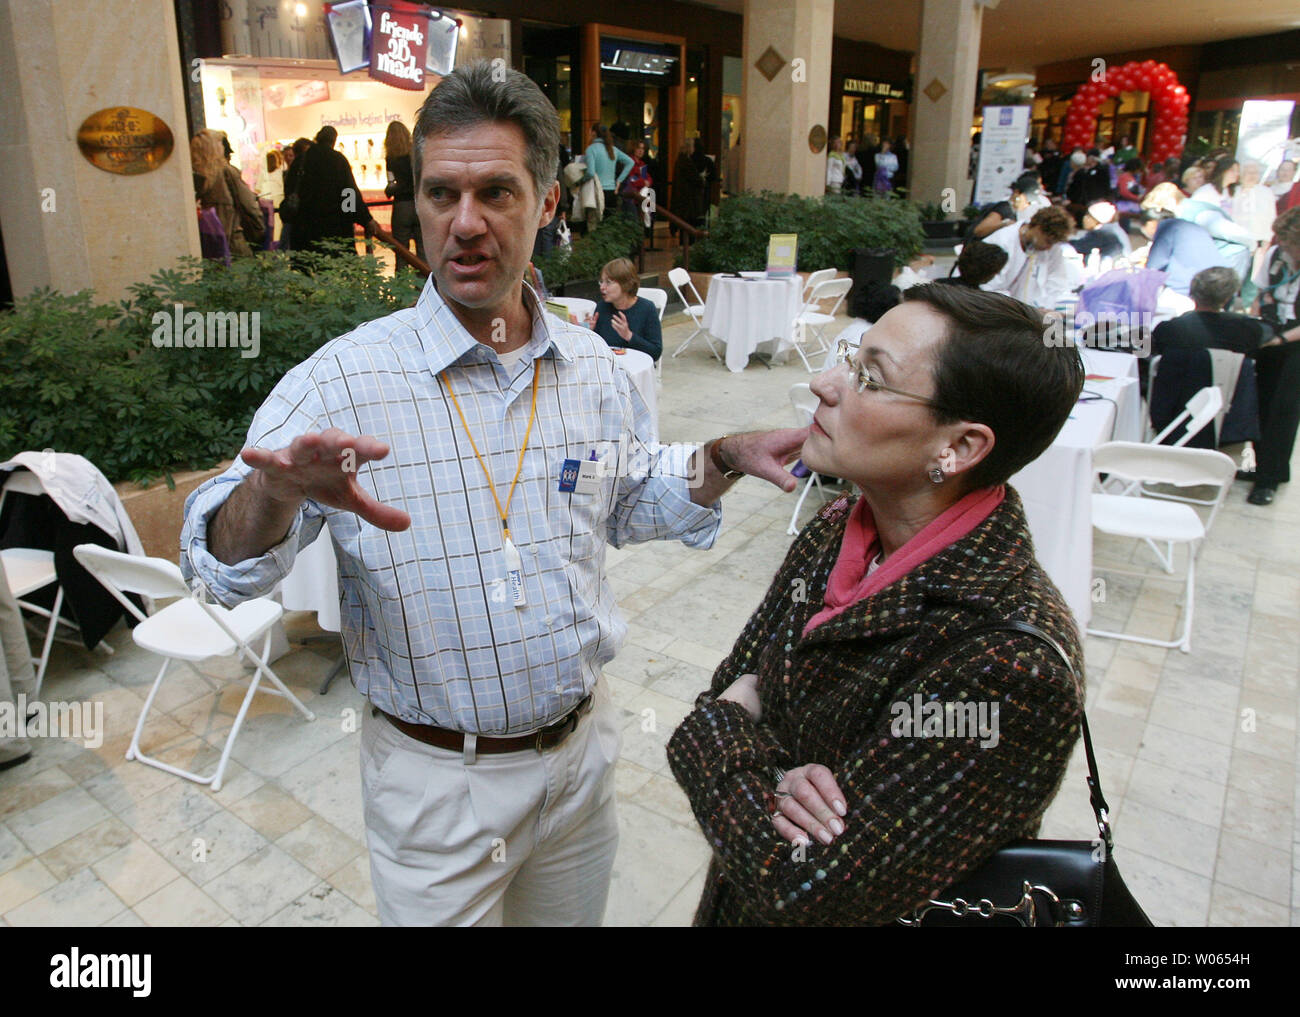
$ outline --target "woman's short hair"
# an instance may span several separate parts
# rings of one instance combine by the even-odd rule
[[[1008,252],[997,245],[978,240],[972,240],[964,245],[956,263],[961,280],[968,286],[979,286],[992,280],[1005,266],[1008,260]]]
[[[992,450],[967,475],[967,487],[973,489],[1004,483],[1050,446],[1074,407],[1084,384],[1085,371],[1078,348],[1060,331],[1052,330],[1039,310],[1002,294],[964,287],[931,283],[909,288],[903,293],[903,301],[923,302],[944,317],[948,324],[946,336],[936,351],[933,369],[935,389],[933,414],[941,425],[964,420],[986,424],[996,436]]]
[[[425,100],[418,113],[413,134],[413,171],[415,180],[419,182],[425,142],[428,137],[455,132],[485,123],[508,122],[516,124],[524,135],[525,148],[524,159],[540,201],[556,180],[560,142],[559,118],[555,108],[532,80],[518,70],[504,69],[504,77],[493,64],[483,60],[455,70],[444,78]]]
[[[1201,271],[1192,278],[1189,288],[1189,295],[1198,305],[1212,307],[1219,311],[1228,305],[1240,287],[1241,281],[1235,270],[1226,267],[1213,267]]]
[[[639,279],[633,264],[628,258],[617,258],[606,263],[601,270],[601,275],[618,284],[625,294],[631,297],[636,297],[639,287]]]

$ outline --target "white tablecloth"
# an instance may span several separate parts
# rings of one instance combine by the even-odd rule
[[[1092,482],[1092,449],[1109,440],[1139,440],[1120,432],[1116,424],[1116,407],[1120,408],[1121,420],[1131,401],[1137,402],[1137,382],[1136,377],[1089,382],[1086,389],[1106,396],[1115,402],[1103,400],[1078,404],[1053,444],[1036,460],[1010,479],[1023,501],[1037,559],[1064,596],[1082,630],[1091,618],[1092,541],[1091,504]]]
[[[763,278],[714,275],[710,282],[702,324],[708,332],[726,344],[726,366],[733,372],[743,371],[754,352],[778,353],[792,346],[794,323],[800,312],[803,281],[799,276],[774,280]]]
[[[1104,440],[1142,441],[1144,436],[1141,395],[1138,384],[1139,375],[1137,358],[1129,353],[1084,348],[1081,352],[1087,375],[1111,379],[1131,380],[1132,384],[1113,386],[1100,382],[1097,377],[1085,381],[1085,392],[1100,394],[1117,400],[1117,413],[1113,437]]]
[[[658,442],[657,392],[653,358],[640,350],[615,350],[615,363],[624,370],[647,406],[652,424],[652,433],[645,437],[652,442]]]
[[[323,526],[317,540],[297,554],[293,568],[280,585],[281,601],[286,609],[315,611],[320,629],[337,633],[341,629],[338,589],[337,563],[327,526]]]

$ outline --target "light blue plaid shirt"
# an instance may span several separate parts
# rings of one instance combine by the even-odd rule
[[[532,338],[522,359],[510,370],[463,328],[430,283],[414,307],[366,324],[330,342],[285,376],[256,413],[246,444],[278,450],[302,433],[335,427],[389,443],[389,457],[362,466],[357,481],[381,502],[409,512],[413,525],[401,534],[378,529],[351,513],[305,501],[284,541],[258,558],[225,566],[207,548],[207,520],[251,470],[241,459],[190,495],[181,540],[181,566],[188,580],[196,576],[225,605],[270,593],[327,523],[339,565],[343,641],[354,684],[379,709],[409,721],[489,736],[531,733],[564,716],[593,690],[603,664],[613,658],[627,631],[604,571],[605,547],[669,536],[699,548],[711,547],[721,521],[721,509],[691,503],[687,469],[695,446],[642,445],[637,436],[651,433],[648,411],[604,342],[592,332],[540,312],[531,289],[524,292],[533,315]],[[529,418],[534,365],[539,374],[536,418],[509,514],[510,531],[522,557],[527,606],[515,607],[507,586],[501,522],[484,476],[438,373],[445,369],[504,505]],[[589,460],[593,451],[609,465],[598,494],[565,493],[558,490],[563,459]]]

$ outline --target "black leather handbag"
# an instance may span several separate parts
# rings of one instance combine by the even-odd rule
[[[1101,789],[1087,719],[1083,714],[1081,724],[1089,775],[1090,800],[1097,824],[1098,838],[1091,841],[1025,840],[1004,846],[979,868],[897,920],[898,924],[913,927],[986,927],[999,925],[1029,927],[1148,927],[1152,924],[1125,884],[1115,862],[1107,804]],[[1044,631],[1026,622],[1014,620],[978,626],[963,633],[960,639],[990,631],[1017,631],[1043,640],[1060,656],[1073,676],[1075,672],[1067,652]]]

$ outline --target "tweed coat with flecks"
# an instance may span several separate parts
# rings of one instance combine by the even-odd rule
[[[1058,591],[1035,560],[1020,497],[1010,487],[1002,504],[974,530],[880,591],[803,636],[804,624],[820,609],[853,501],[843,497],[815,517],[796,538],[758,610],[667,747],[670,764],[714,853],[695,924],[851,925],[887,923],[975,868],[1005,843],[1034,834],[1061,781],[1079,730],[1083,694],[1057,654],[1033,636],[998,631],[953,642],[974,625],[1015,618],[1035,624],[1063,645],[1083,675],[1078,628]],[[801,853],[779,835],[769,817],[777,770],[813,763],[828,766],[846,797],[845,831],[828,847],[816,840]],[[998,703],[998,739],[945,736],[897,728],[894,705],[920,694],[922,701]],[[756,723],[738,703],[714,700],[737,676],[757,673],[762,718]]]

